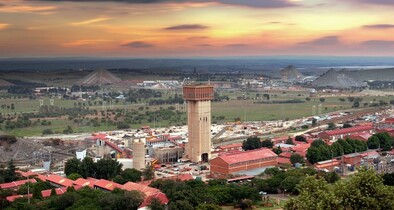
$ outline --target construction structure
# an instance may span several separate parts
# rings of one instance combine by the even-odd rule
[[[134,140],[132,144],[133,158],[133,168],[139,170],[145,169],[145,143],[140,140]]]
[[[187,103],[188,123],[188,142],[186,145],[186,158],[193,162],[206,162],[210,159],[211,153],[211,101],[214,96],[213,86],[209,85],[193,84],[183,86],[183,96]]]

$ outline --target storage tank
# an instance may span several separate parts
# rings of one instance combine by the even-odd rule
[[[141,170],[145,168],[145,147],[144,142],[143,142],[140,140],[134,140],[132,144],[133,158],[133,168],[138,169],[136,170]]]

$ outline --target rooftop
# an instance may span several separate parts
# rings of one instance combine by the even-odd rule
[[[347,134],[355,132],[359,132],[363,131],[372,130],[373,128],[373,126],[368,125],[366,126],[358,126],[347,128],[332,130],[328,130],[321,133],[325,133],[329,135],[336,135]]]
[[[269,149],[263,148],[262,149],[252,150],[244,152],[233,154],[227,154],[222,156],[216,157],[221,159],[227,163],[230,164],[248,161],[252,160],[256,160],[264,158],[275,157],[277,157],[277,154],[276,154]]]

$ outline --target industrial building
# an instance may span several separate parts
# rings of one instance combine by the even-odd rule
[[[211,176],[219,178],[223,177],[227,177],[232,174],[241,174],[252,175],[254,169],[259,169],[254,171],[258,174],[266,169],[264,168],[274,167],[278,165],[278,158],[277,154],[266,148],[261,149],[253,150],[243,152],[231,153],[220,156],[211,160],[210,163]]]
[[[183,96],[187,103],[188,123],[188,142],[186,145],[186,158],[190,159],[193,162],[208,162],[211,156],[211,101],[214,97],[213,86],[209,85],[185,85],[183,88]]]
[[[347,128],[340,129],[330,130],[325,131],[318,134],[319,138],[330,141],[335,141],[341,138],[344,138],[353,134],[370,133],[372,133],[374,129],[372,125],[366,125],[364,126],[358,126]]]

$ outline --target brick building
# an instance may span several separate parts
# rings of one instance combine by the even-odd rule
[[[318,134],[319,138],[329,141],[335,141],[341,138],[345,138],[350,135],[355,134],[368,133],[372,133],[374,128],[370,125],[365,125],[367,126],[358,126],[347,128],[340,129],[330,130],[325,131]]]
[[[253,150],[231,154],[226,154],[215,158],[210,161],[211,173],[212,177],[226,177],[231,174],[238,172],[251,170],[261,168],[273,167],[278,165],[278,156],[273,152],[269,149],[263,148],[261,149]]]

